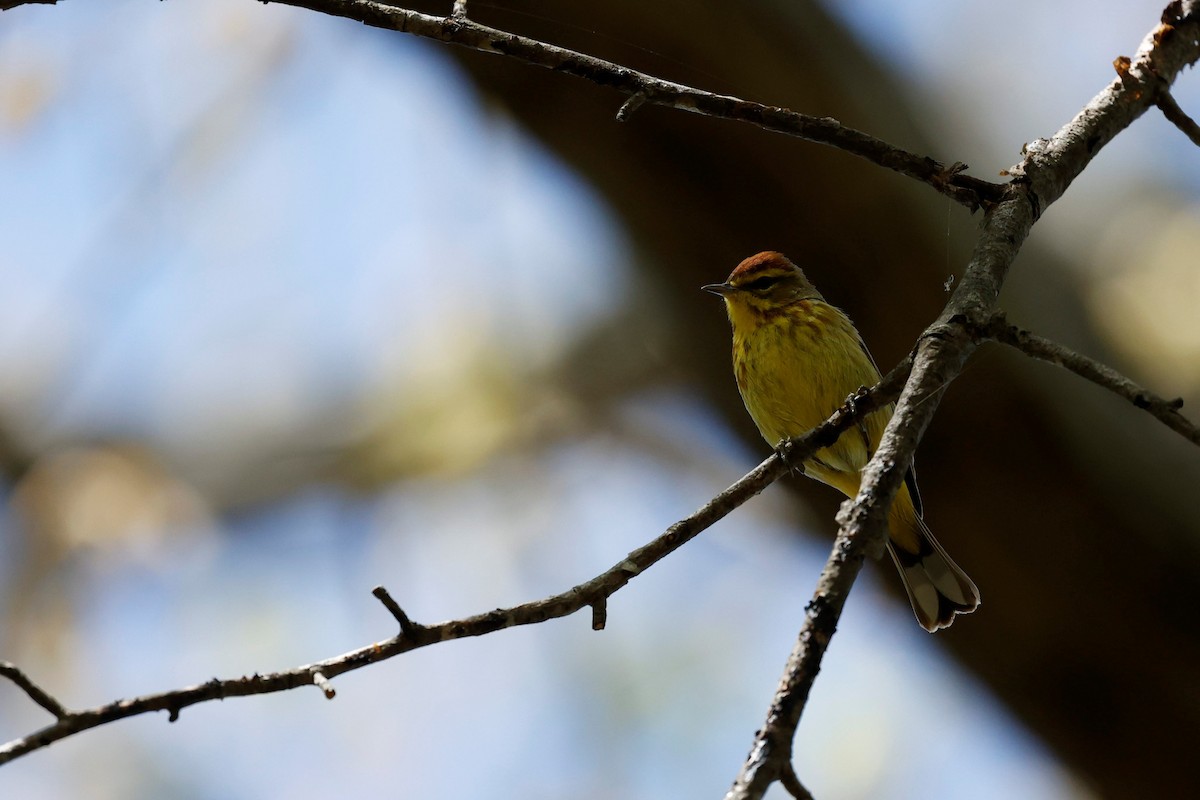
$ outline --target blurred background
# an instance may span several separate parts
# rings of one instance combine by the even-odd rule
[[[432,622],[546,596],[593,576],[691,511],[769,454],[741,407],[729,368],[728,327],[718,300],[698,291],[758,249],[784,250],[855,320],[885,371],[936,315],[971,249],[978,220],[924,187],[825,147],[650,106],[617,124],[622,97],[570,77],[286,7],[233,0],[166,4],[118,0],[15,8],[0,19],[0,652],[72,707],[310,662],[393,635],[394,622],[369,593],[383,583],[416,620]],[[1200,452],[1127,404],[1052,368],[986,347],[951,388],[919,454],[928,522],[982,589],[983,609],[933,638],[916,626],[890,564],[869,565],[851,598],[799,731],[796,772],[818,798],[1097,798],[1194,796],[1193,746],[1200,734],[1200,630],[1193,591],[1200,577]],[[333,703],[314,690],[190,707],[173,726],[156,714],[76,736],[0,769],[4,798],[298,798],[379,794],[449,798],[721,797],[760,725],[835,528],[833,490],[798,480],[779,484],[614,596],[605,632],[591,632],[586,615],[419,651],[338,679]],[[1162,0],[1083,2],[695,2],[471,0],[471,17],[694,85],[828,117],[995,180],[1031,138],[1051,135],[1112,78],[1112,58],[1131,53],[1160,16]],[[1038,225],[1001,299],[1013,320],[1114,364],[1159,392],[1200,408],[1200,153],[1155,112],[1116,139]],[[51,721],[11,685],[0,682],[0,741],[21,736]],[[1200,114],[1200,82],[1188,72],[1174,90],[1184,109]],[[447,14],[450,1],[414,7]]]

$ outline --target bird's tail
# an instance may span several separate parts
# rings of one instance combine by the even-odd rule
[[[888,550],[899,571],[917,620],[926,631],[934,632],[951,624],[956,614],[971,613],[981,604],[977,587],[961,568],[949,557],[921,518],[914,513],[908,521],[917,542],[917,549],[911,552],[906,548],[898,546],[892,537],[888,542]],[[893,516],[892,524],[903,523]]]

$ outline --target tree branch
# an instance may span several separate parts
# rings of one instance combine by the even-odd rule
[[[1034,358],[1060,366],[1119,395],[1150,414],[1194,444],[1200,445],[1200,429],[1178,411],[1184,406],[1182,398],[1168,400],[1146,389],[1107,365],[1071,350],[1060,344],[1008,323],[1003,313],[998,313],[976,330],[978,335],[1012,347]]]
[[[787,768],[781,776],[780,782],[788,793],[798,800],[813,800],[812,795],[801,782],[795,772],[790,763],[787,763]]]
[[[725,800],[757,800],[790,770],[795,732],[824,654],[865,556],[880,554],[885,543],[887,511],[947,385],[958,375],[977,346],[970,321],[991,319],[1006,274],[1039,215],[1061,195],[1101,148],[1149,107],[1183,67],[1200,59],[1200,0],[1175,1],[1166,8],[1162,24],[1146,37],[1126,72],[1097,95],[1082,111],[1053,137],[1027,146],[1024,160],[1010,171],[1016,178],[999,204],[987,210],[973,256],[961,281],[940,316],[918,341],[912,370],[875,455],[864,470],[858,497],[844,503],[838,517],[840,529],[771,705],[763,728],[758,732],[745,762]]]
[[[1188,115],[1182,109],[1169,91],[1164,90],[1160,94],[1157,101],[1157,105],[1167,119],[1175,125],[1196,145],[1200,147],[1200,126]]]
[[[57,700],[42,689],[26,676],[23,671],[10,662],[0,662],[0,675],[9,679],[23,691],[38,705],[60,720],[70,715],[69,711]]]
[[[273,0],[282,3],[356,20],[365,24],[458,45],[482,52],[505,55],[523,62],[580,77],[642,100],[625,104],[619,118],[624,119],[641,103],[664,106],[702,115],[750,123],[764,129],[831,146],[920,181],[972,210],[996,201],[1004,186],[966,175],[966,165],[957,163],[946,165],[931,158],[909,152],[827,117],[817,117],[724,95],[720,95],[664,80],[620,65],[543,42],[492,28],[459,16],[437,17],[369,0]]]
[[[834,443],[840,434],[896,396],[912,362],[904,360],[875,387],[861,390],[819,427],[797,439],[782,444],[778,451],[690,516],[670,526],[664,533],[598,576],[560,593],[540,600],[428,626],[415,624],[382,586],[372,592],[399,622],[402,632],[391,638],[329,659],[285,671],[226,679],[213,679],[203,684],[111,703],[80,711],[71,711],[31,682],[16,666],[0,663],[0,674],[12,680],[36,702],[57,717],[57,722],[0,746],[0,765],[74,734],[131,716],[166,710],[174,722],[183,708],[205,701],[278,692],[315,684],[330,700],[336,695],[331,678],[431,644],[487,634],[503,629],[565,617],[585,607],[593,607],[593,628],[603,628],[605,601],[634,578],[727,515],[789,471],[789,463],[801,463],[818,450]]]
[[[33,4],[56,4],[59,0],[0,0],[0,12],[7,11],[22,5]]]
[[[952,317],[934,324],[918,341],[913,367],[877,452],[863,472],[860,492],[853,501],[845,501],[838,516],[840,527],[830,556],[823,569],[762,729],[757,734],[749,755],[725,800],[749,800],[763,797],[768,787],[790,769],[794,736],[812,686],[851,589],[868,554],[876,557],[883,551],[887,510],[946,386],[958,375],[975,345],[958,318],[957,308],[974,309],[981,303],[993,302],[1006,272],[1033,223],[1031,202],[1018,190],[986,215],[980,239],[963,279],[947,307]]]

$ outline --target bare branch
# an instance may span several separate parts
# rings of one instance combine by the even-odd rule
[[[1170,92],[1169,87],[1164,80],[1160,85],[1155,103],[1167,119],[1178,127],[1195,144],[1200,145],[1200,126],[1181,109]],[[1119,56],[1114,60],[1113,65],[1119,77],[1126,79],[1133,60],[1126,56]],[[1163,18],[1163,23],[1169,26],[1168,16],[1172,10],[1169,6]]]
[[[1060,366],[1119,395],[1150,414],[1194,444],[1200,445],[1200,429],[1178,411],[1183,405],[1182,398],[1168,400],[1146,389],[1107,365],[1073,351],[1062,345],[1008,323],[1004,315],[999,313],[978,329],[979,335],[1017,349],[1029,356]]]
[[[931,326],[918,343],[911,373],[877,452],[863,472],[862,487],[856,499],[844,503],[838,516],[840,527],[831,552],[819,580],[762,729],[758,731],[748,757],[725,800],[761,799],[770,785],[790,769],[795,732],[824,655],[836,628],[847,598],[868,554],[877,556],[883,548],[887,512],[923,432],[933,415],[946,386],[958,375],[975,345],[960,323],[949,321]],[[1032,225],[1031,203],[1018,194],[985,215],[983,232],[974,257],[950,304],[967,306],[1000,281]]]
[[[1200,147],[1200,126],[1188,115],[1179,106],[1169,91],[1164,90],[1160,94],[1157,101],[1157,105],[1167,119],[1175,125],[1195,144]]]
[[[596,631],[604,630],[607,623],[607,598],[600,598],[591,605],[592,611],[592,629]]]
[[[326,698],[331,700],[335,698],[336,692],[332,684],[320,670],[312,672],[312,683],[321,689]]]
[[[34,702],[60,720],[67,716],[71,713],[56,699],[38,686],[16,666],[9,662],[0,662],[0,675],[8,678],[27,694]]]
[[[1146,111],[1170,85],[1181,70],[1194,63],[1200,55],[1200,0],[1174,0],[1164,10],[1161,23],[1144,38],[1132,59],[1118,59],[1118,77],[1086,105],[1073,119],[1048,140],[1040,139],[1026,145],[1023,162],[1009,170],[1013,176],[1028,179],[1036,217],[1061,196],[1069,185],[1105,145]]]
[[[798,800],[814,800],[811,794],[804,786],[796,774],[790,762],[789,762],[780,778],[780,782],[788,793]]]
[[[372,593],[387,609],[399,623],[401,630],[401,635],[414,640],[420,633],[422,627],[412,622],[410,618],[393,598],[385,587],[376,585]]]
[[[977,346],[969,321],[990,319],[1006,274],[1040,213],[1060,196],[1105,144],[1147,110],[1180,70],[1200,58],[1200,0],[1175,1],[1164,12],[1163,23],[1146,37],[1129,67],[1053,137],[1027,145],[1024,160],[1010,171],[1017,177],[1000,203],[987,209],[972,259],[938,321],[925,332],[917,344],[911,373],[875,454],[863,472],[860,491],[853,502],[844,503],[838,517],[840,528],[764,724],[725,800],[757,800],[790,769],[794,735],[819,666],[865,556],[882,551],[887,511],[947,385],[958,375]]]
[[[834,147],[928,184],[942,194],[974,210],[1000,197],[1002,185],[963,174],[964,165],[958,164],[949,167],[929,157],[911,153],[827,117],[819,117],[710,92],[671,82],[604,60],[476,23],[461,17],[437,17],[369,0],[274,0],[281,3],[357,20],[365,24],[454,44],[482,52],[505,55],[521,61],[590,80],[633,97],[641,94],[642,102],[725,119],[746,122],[765,129]],[[627,103],[625,117],[633,110]]]
[[[56,4],[59,0],[0,0],[0,12],[12,9],[22,5],[33,4]]]
[[[625,121],[639,108],[645,103],[646,99],[645,93],[637,92],[630,96],[620,108],[615,116],[618,121]]]
[[[802,437],[782,444],[779,450],[692,515],[670,526],[664,533],[601,574],[562,593],[536,601],[430,626],[416,625],[382,586],[372,591],[401,625],[401,634],[336,657],[286,671],[227,679],[213,679],[203,684],[111,703],[78,712],[67,711],[11,665],[0,665],[0,671],[24,689],[37,702],[58,717],[57,722],[31,734],[0,745],[0,765],[76,733],[125,718],[156,711],[168,711],[172,722],[183,708],[205,701],[277,692],[316,684],[330,699],[336,694],[329,680],[337,676],[421,647],[451,640],[484,635],[515,626],[533,624],[567,616],[585,607],[593,608],[593,628],[603,628],[606,600],[630,581],[757,494],[789,470],[788,464],[802,462],[818,450],[834,443],[840,434],[896,396],[911,364],[907,359],[891,371],[875,388],[862,390],[821,425]]]

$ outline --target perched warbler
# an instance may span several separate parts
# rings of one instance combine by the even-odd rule
[[[855,390],[878,383],[881,375],[853,323],[842,311],[828,304],[795,264],[778,252],[763,252],[741,261],[725,282],[702,287],[724,298],[733,333],[733,363],[736,381],[745,405],[763,437],[772,445],[807,432],[828,418]],[[925,525],[914,473],[910,467],[890,509],[888,549],[899,571],[918,622],[930,633],[950,625],[957,613],[970,613],[981,603],[975,584],[949,557]],[[848,431],[834,444],[815,453],[803,466],[806,474],[855,498],[860,486],[860,473],[876,449],[894,409],[889,405],[865,417],[855,430]]]

